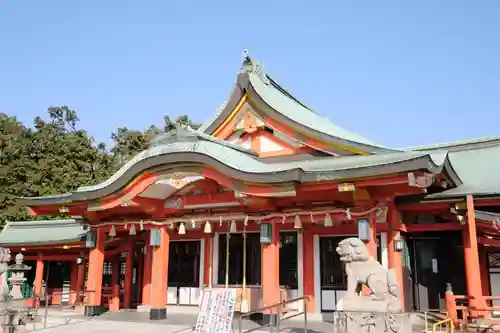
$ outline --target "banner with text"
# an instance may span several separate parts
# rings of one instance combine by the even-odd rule
[[[205,291],[202,298],[199,309],[199,313],[195,328],[196,333],[232,333],[232,323],[236,301],[236,289],[214,289]]]

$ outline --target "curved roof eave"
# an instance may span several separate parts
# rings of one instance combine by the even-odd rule
[[[199,131],[209,135],[213,134],[215,131],[230,114],[236,107],[242,98],[246,87],[241,85],[241,83],[245,83],[247,81],[240,78],[246,73],[238,73],[237,81],[228,99],[221,108],[220,108],[213,114],[211,118],[206,121],[198,130]]]
[[[434,173],[443,166],[436,164],[430,154],[419,152],[398,153],[378,155],[354,156],[348,156],[341,158],[331,157],[305,161],[293,161],[273,164],[267,163],[244,153],[210,141],[197,141],[195,142],[178,142],[163,146],[153,147],[139,154],[126,164],[105,182],[99,184],[78,189],[69,196],[65,194],[60,197],[53,197],[19,198],[19,203],[29,206],[57,204],[65,204],[73,202],[95,200],[116,192],[123,188],[128,184],[139,174],[147,170],[163,171],[175,167],[175,163],[189,162],[214,168],[226,175],[237,180],[249,182],[274,184],[294,182],[311,182],[325,180],[333,181],[343,179],[382,175],[397,172],[405,172],[415,170],[427,170]]]
[[[69,239],[62,239],[45,241],[27,242],[23,242],[21,241],[17,243],[13,242],[7,243],[2,243],[0,240],[0,246],[7,247],[26,247],[35,246],[56,245],[74,245],[74,244],[82,242],[82,238],[86,235],[84,233],[81,237]]]

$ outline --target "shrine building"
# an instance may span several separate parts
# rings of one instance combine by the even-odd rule
[[[33,216],[67,215],[71,220],[20,222],[9,222],[0,234],[0,245],[22,253],[34,268],[28,278],[35,296],[45,292],[90,290],[86,314],[91,315],[127,308],[149,309],[151,319],[166,318],[168,306],[198,305],[204,288],[236,288],[238,292],[237,310],[244,312],[305,295],[306,300],[295,305],[312,313],[332,312],[347,288],[345,274],[335,250],[339,241],[350,236],[362,238],[373,257],[384,266],[395,270],[402,289],[403,306],[407,312],[444,308],[446,283],[450,283],[456,293],[473,296],[477,306],[485,302],[484,295],[500,295],[500,238],[497,228],[500,210],[500,137],[402,149],[386,147],[340,127],[311,109],[272,78],[257,61],[246,54],[229,100],[198,130],[180,126],[168,133],[158,136],[145,151],[141,152],[103,183],[82,187],[73,192],[47,197],[19,198],[19,204],[27,206]]]

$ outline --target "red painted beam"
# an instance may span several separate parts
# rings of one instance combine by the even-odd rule
[[[415,232],[438,231],[452,231],[461,230],[465,227],[464,226],[457,223],[437,223],[433,224],[408,224],[402,225],[402,230],[400,231],[409,232]]]
[[[500,240],[494,239],[490,239],[486,237],[478,237],[478,243],[483,245],[500,248]]]
[[[76,259],[81,256],[78,254],[56,255],[44,254],[43,256],[43,260],[46,261],[76,261]],[[36,255],[26,255],[23,260],[35,261],[33,260],[37,260],[40,258]],[[88,258],[88,254],[84,254],[83,258]]]
[[[494,225],[490,222],[476,220],[476,225],[478,229],[484,230],[492,232],[499,232],[499,230],[493,226]]]
[[[366,179],[352,180],[330,182],[313,183],[301,184],[297,184],[296,187],[297,192],[307,192],[314,191],[333,190],[338,191],[338,185],[341,183],[354,183],[356,187],[384,186],[398,184],[408,184],[408,175],[394,175],[392,176],[388,176]]]
[[[488,199],[486,200],[476,199],[474,203],[474,204],[476,207],[481,206],[500,206],[500,199]]]
[[[445,211],[449,212],[450,210],[450,204],[448,203],[441,203],[430,202],[428,203],[414,203],[398,204],[396,208],[400,211],[417,212],[430,212]]]

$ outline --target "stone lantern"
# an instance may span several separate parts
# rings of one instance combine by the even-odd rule
[[[12,299],[21,299],[24,297],[22,293],[21,287],[26,280],[24,276],[27,271],[31,270],[31,267],[23,263],[24,257],[22,253],[20,253],[15,256],[15,263],[9,266],[7,270],[11,272],[11,276],[8,281],[11,282],[12,288],[9,295]]]

